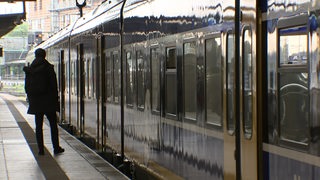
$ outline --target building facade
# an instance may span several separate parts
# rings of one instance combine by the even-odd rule
[[[0,43],[2,47],[2,53],[0,59],[0,68],[1,66],[0,76],[2,80],[20,80],[24,79],[24,73],[22,69],[25,64],[25,59],[28,52],[28,48],[27,37],[5,37],[0,39]]]
[[[78,19],[80,15],[78,7],[76,5],[76,0],[38,0],[33,2],[27,2],[27,21],[29,25],[29,39],[28,37],[29,44],[34,45],[38,44],[47,39],[54,34],[64,28]],[[91,11],[100,4],[104,0],[87,0],[86,3],[87,4],[83,9],[83,15]]]

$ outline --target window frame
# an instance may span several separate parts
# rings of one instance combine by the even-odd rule
[[[308,111],[309,115],[307,120],[308,124],[308,131],[310,131],[310,116],[311,112],[310,101],[310,77],[309,66],[310,60],[309,53],[309,39],[308,35],[309,31],[308,23],[308,15],[304,14],[303,15],[296,17],[284,19],[279,20],[277,30],[277,74],[276,83],[277,87],[276,91],[277,113],[277,125],[276,129],[278,133],[277,132],[277,137],[279,140],[279,145],[281,146],[307,151],[310,144],[310,132],[308,132],[308,138],[307,143],[302,143],[304,142],[297,141],[290,139],[285,139],[281,137],[282,132],[280,118],[280,105],[281,107],[280,100],[280,83],[281,75],[287,73],[307,73],[307,80],[308,104],[309,108]],[[307,40],[306,46],[307,56],[307,63],[303,64],[293,65],[286,65],[280,64],[280,51],[281,47],[280,40],[281,35],[280,31],[286,29],[291,29],[299,27],[304,27],[302,26],[306,27],[305,33]],[[304,33],[297,33],[297,35],[300,34],[302,35]]]
[[[106,71],[105,75],[107,76],[105,79],[105,83],[104,81],[106,88],[105,87],[106,98],[106,102],[108,103],[112,103],[113,101],[113,66],[112,51],[106,51],[105,54],[106,67]],[[111,96],[108,96],[108,92],[109,94]],[[108,86],[108,82],[110,83]],[[109,69],[109,73],[108,71]]]
[[[135,56],[136,70],[135,75],[136,73],[136,99],[137,109],[141,111],[144,111],[145,107],[145,100],[146,84],[145,79],[146,81],[146,76],[145,72],[146,66],[146,61],[145,57],[144,52],[142,49],[138,48],[136,48],[134,52],[135,52]],[[141,71],[142,75],[142,81],[140,78],[138,72],[139,74],[139,56],[143,57],[142,58],[142,63],[143,67]],[[138,93],[142,90],[139,89],[140,84],[139,84],[141,81],[142,85],[141,87],[144,89],[142,89],[143,93],[142,94],[140,94]],[[142,95],[142,100],[141,102],[139,101],[140,95]]]
[[[127,108],[134,108],[135,100],[135,81],[136,65],[135,61],[136,63],[135,57],[133,51],[133,50],[128,48],[123,52],[125,52],[126,70],[126,104]],[[132,71],[128,71],[128,60],[127,56],[129,52],[130,53],[132,66],[133,66]],[[132,93],[129,93],[128,90],[129,90],[128,76],[129,72],[132,80]],[[132,102],[130,103],[128,103],[128,97],[130,96]]]
[[[242,56],[241,77],[242,81],[241,86],[242,87],[241,91],[242,101],[242,111],[243,113],[241,114],[242,124],[242,131],[244,135],[245,138],[249,140],[251,139],[253,135],[253,131],[254,107],[254,93],[253,84],[255,80],[253,62],[254,61],[253,56],[253,34],[251,26],[248,26],[248,25],[244,27],[242,33],[242,52]],[[246,43],[245,38],[246,38],[245,34],[248,30],[250,33],[250,49],[251,58],[250,56],[251,62],[250,61],[251,68],[251,90],[250,88],[251,94],[251,99],[250,97],[251,105],[251,126],[249,130],[251,130],[251,132],[248,132],[248,129],[246,127],[245,114],[247,112],[245,108],[246,107],[245,104],[245,82],[245,73],[244,75],[245,69],[245,46],[246,48],[245,41]]]
[[[233,42],[234,46],[232,49],[236,48],[235,47],[235,35],[234,31],[230,30],[228,30],[226,36],[226,52],[225,50],[226,56],[226,61],[225,59],[226,66],[225,64],[226,82],[226,105],[227,110],[226,115],[226,127],[228,134],[232,136],[235,134],[236,130],[236,101],[235,103],[237,94],[235,87],[236,89],[236,83],[237,83],[235,78],[236,74],[236,67],[234,62],[233,67],[234,65],[233,69],[234,73],[233,72],[234,79],[232,85],[233,83],[233,88],[232,86],[233,92],[232,97],[234,101],[232,104],[231,102],[231,104],[233,108],[233,121],[232,123],[233,127],[230,127],[229,121],[230,123],[229,114],[229,109],[230,111],[229,104],[229,100],[228,91],[229,83],[228,78],[229,74],[229,64],[228,66],[229,56],[228,50],[229,44],[229,36],[232,35],[233,37]],[[235,62],[235,52],[233,52],[233,57]]]
[[[175,110],[176,108],[175,114],[170,113],[166,110],[168,110],[167,105],[167,93],[168,95],[167,86],[167,74],[170,73],[175,73],[175,79],[177,83],[178,70],[177,69],[178,64],[177,63],[178,59],[177,55],[178,51],[178,48],[175,43],[170,43],[166,45],[165,44],[164,51],[165,58],[164,61],[164,89],[163,98],[164,102],[163,107],[163,113],[165,117],[171,119],[178,120],[178,99],[177,97],[178,89],[179,88],[176,82],[175,95]],[[169,49],[174,49],[175,51],[175,68],[167,68],[167,60],[168,50],[171,50]]]
[[[197,81],[198,83],[198,70],[197,66],[199,65],[198,58],[199,54],[198,49],[199,44],[197,42],[197,38],[193,37],[195,38],[189,38],[184,40],[182,44],[182,80],[182,94],[183,92],[182,99],[182,105],[183,113],[182,111],[183,116],[182,118],[186,121],[190,122],[191,123],[196,123],[198,118],[198,108],[199,108],[197,100],[198,90],[197,85],[198,87]],[[196,63],[195,70],[196,68],[195,86],[195,92],[196,100],[195,104],[196,104],[195,114],[195,118],[190,117],[186,117],[186,109],[185,111],[186,105],[186,98],[185,94],[186,90],[185,85],[185,79],[186,75],[185,68],[185,45],[189,43],[194,43],[196,47],[195,50],[195,59]],[[177,67],[176,68],[177,70]]]
[[[205,120],[206,126],[212,128],[220,130],[223,130],[224,119],[224,115],[225,116],[223,111],[224,107],[224,97],[223,99],[224,93],[224,81],[223,81],[225,69],[224,71],[223,49],[223,40],[222,33],[218,32],[220,33],[209,34],[211,35],[206,35],[204,38],[204,62],[205,66],[204,71],[204,86],[205,100],[204,104],[205,112]],[[208,107],[207,109],[208,104],[207,100],[208,100],[207,88],[208,84],[207,79],[207,44],[206,44],[208,40],[215,40],[216,38],[220,39],[220,49],[221,57],[220,55],[221,65],[221,70],[220,74],[221,78],[220,80],[221,82],[221,95],[220,93],[221,101],[221,105],[220,103],[221,109],[221,116],[220,123],[214,123],[208,122]]]
[[[112,51],[111,52],[112,70],[112,90],[113,94],[112,95],[113,103],[116,104],[120,104],[120,89],[121,85],[120,76],[120,65],[121,61],[120,59],[119,52],[116,50]],[[118,65],[117,69],[119,73],[117,74],[116,73],[116,60],[115,56],[117,56]],[[118,79],[118,93],[116,90],[117,86],[116,81],[116,75],[118,75],[117,77]],[[116,96],[116,91],[118,94],[118,96]],[[119,99],[116,99],[117,98]]]
[[[151,45],[150,48],[149,52],[150,54],[150,84],[151,94],[150,98],[151,110],[152,113],[158,115],[161,113],[161,80],[161,60],[162,62],[161,55],[161,49],[159,45],[157,44],[153,44],[155,45]],[[156,69],[159,71],[157,73],[159,82],[158,87],[158,95],[159,95],[158,99],[159,103],[158,101],[159,110],[153,107],[153,97],[155,92],[153,90],[153,64],[154,60],[152,58],[152,50],[156,50],[154,51],[158,53],[158,66],[156,66],[160,68]]]

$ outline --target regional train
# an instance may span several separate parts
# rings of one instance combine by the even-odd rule
[[[54,64],[58,75],[61,110],[61,123],[68,124],[78,137],[90,137],[97,151],[103,153],[109,151],[118,155],[123,162],[129,162],[131,179],[144,179],[136,170],[143,169],[148,173],[145,178],[154,179],[241,179],[245,180],[268,179],[320,179],[320,173],[320,26],[320,2],[313,0],[243,0],[239,1],[215,0],[109,0],[104,2],[93,11],[85,15],[38,46],[47,50],[47,59]]]

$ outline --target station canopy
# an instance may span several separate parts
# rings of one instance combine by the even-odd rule
[[[25,11],[25,7],[24,2],[31,1],[36,1],[34,0],[24,0],[26,1],[18,0],[9,0],[11,1],[5,0],[0,0],[0,6],[2,6],[2,8],[6,8],[5,5],[6,3],[9,7],[11,3],[21,2],[21,11],[16,13],[8,12],[4,11],[0,10],[0,38],[8,33],[12,30],[18,25],[22,23],[20,22],[23,20],[25,20],[25,16],[26,12]],[[4,14],[2,13],[4,12]]]
[[[23,13],[19,14],[12,14],[0,15],[0,37],[4,36],[6,34],[15,28],[15,26],[19,24],[23,18]]]

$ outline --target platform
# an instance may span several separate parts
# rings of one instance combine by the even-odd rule
[[[51,141],[50,128],[46,119],[43,128],[44,132],[45,154],[44,156],[39,156],[36,142],[34,116],[27,114],[27,106],[23,103],[23,99],[8,94],[0,93],[0,179],[18,180],[22,179],[26,180],[57,179],[61,180],[66,179],[84,179],[92,179],[96,180],[101,179],[114,179],[119,180],[128,178],[106,161],[76,138],[63,129],[59,127],[60,144],[65,150],[65,152],[59,155],[54,155]]]

